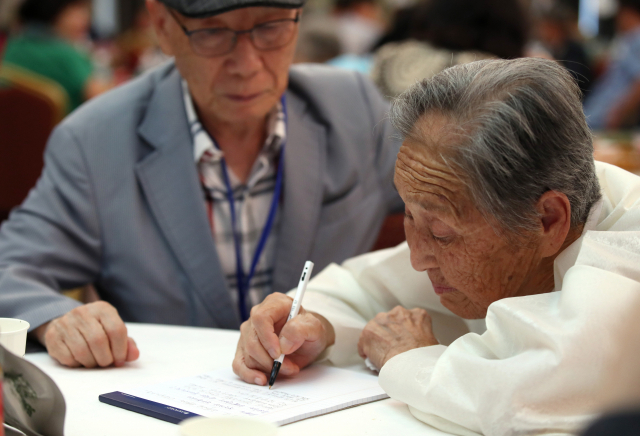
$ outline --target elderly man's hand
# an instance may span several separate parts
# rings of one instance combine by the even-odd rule
[[[426,311],[418,308],[409,310],[398,306],[389,312],[379,314],[366,325],[361,334],[358,345],[358,351],[361,357],[368,358],[377,368],[381,368],[390,359],[400,353],[416,348],[439,344],[432,332],[431,319]]]
[[[293,300],[289,297],[280,293],[275,293],[268,296],[263,302],[252,309],[250,319],[243,323],[240,329],[241,335],[232,367],[235,373],[246,382],[265,386],[267,382],[267,374],[271,372],[273,361],[279,357],[282,352],[286,355],[279,373],[286,375],[295,375],[303,368],[315,360],[328,346],[334,344],[335,334],[332,326],[323,316],[305,311],[302,306],[297,316],[286,323]]]
[[[127,328],[114,307],[108,303],[100,301],[77,307],[61,317],[55,319],[37,328],[35,334],[39,341],[46,347],[49,354],[61,364],[71,367],[77,367],[82,366],[92,368],[97,366],[104,367],[112,365],[121,366],[126,362],[137,360],[140,353],[133,339],[127,336]]]

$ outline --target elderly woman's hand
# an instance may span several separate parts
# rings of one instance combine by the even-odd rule
[[[361,357],[368,358],[377,368],[381,368],[390,359],[396,355],[412,349],[439,344],[432,332],[431,319],[428,313],[423,309],[408,309],[398,306],[389,312],[380,313],[365,326],[359,340],[358,351]]]
[[[252,308],[250,318],[239,327],[241,333],[232,367],[235,373],[246,382],[261,385],[267,385],[267,376],[271,371],[274,360],[283,352],[286,356],[280,369],[280,374],[291,376],[297,374],[300,370],[314,361],[326,348],[334,343],[335,337],[333,326],[321,315],[306,311],[302,306],[298,315],[287,322],[293,299],[281,293],[272,293],[262,302]]]

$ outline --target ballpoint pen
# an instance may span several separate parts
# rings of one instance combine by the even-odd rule
[[[290,320],[298,314],[304,294],[312,272],[314,264],[310,261],[306,261],[294,298],[289,315],[286,322]],[[274,362],[269,380],[269,389],[271,389],[277,376],[285,355],[281,354],[278,359],[274,360]]]

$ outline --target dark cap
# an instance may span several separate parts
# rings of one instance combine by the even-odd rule
[[[167,6],[175,10],[186,17],[195,18],[203,18],[215,15],[236,9],[248,7],[265,7],[296,8],[302,7],[306,0],[159,0]]]

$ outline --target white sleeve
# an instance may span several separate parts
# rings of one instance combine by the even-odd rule
[[[357,353],[357,344],[360,334],[366,323],[378,313],[388,311],[398,305],[408,308],[420,307],[428,310],[432,318],[435,336],[442,343],[448,344],[458,337],[469,331],[467,324],[442,306],[426,273],[419,273],[411,268],[408,245],[404,243],[396,247],[359,256],[345,261],[341,266],[331,264],[310,281],[303,302],[305,309],[319,313],[329,320],[336,331],[336,343],[323,355],[337,365],[347,365],[361,360]]]
[[[482,335],[468,333],[445,348],[440,346],[417,349],[395,356],[380,371],[380,384],[391,397],[406,403],[416,417],[442,430],[456,434],[524,435],[533,434],[569,434],[580,430],[598,413],[634,395],[640,397],[640,289],[640,232],[587,232],[575,263],[563,277],[561,292],[504,299],[491,304],[486,319],[487,331]]]

